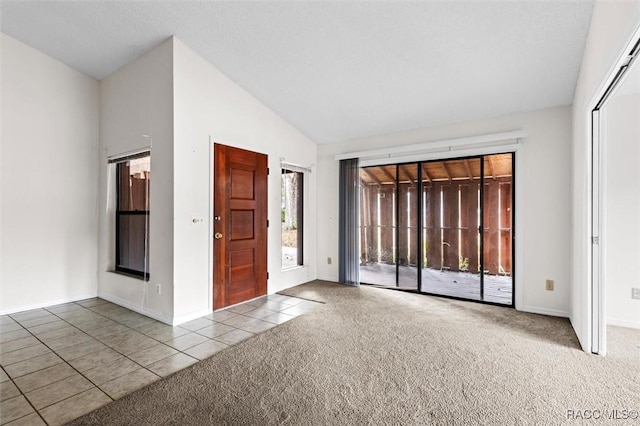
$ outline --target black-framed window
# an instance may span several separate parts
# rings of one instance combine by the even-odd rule
[[[303,265],[303,197],[304,173],[283,168],[282,171],[281,188],[282,200],[281,216],[282,228],[282,268],[285,269]]]
[[[149,279],[149,229],[150,157],[148,153],[136,157],[117,162],[116,167],[116,261],[115,270]]]

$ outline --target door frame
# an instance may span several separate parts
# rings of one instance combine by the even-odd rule
[[[521,138],[526,137],[526,132],[508,142],[498,142],[480,147],[457,147],[445,150],[439,149],[417,155],[413,155],[409,161],[416,162],[437,161],[468,157],[473,157],[506,153],[513,153],[515,157],[515,170],[513,176],[514,199],[513,204],[514,214],[512,219],[515,230],[513,236],[513,249],[514,274],[513,290],[514,294],[513,307],[517,310],[543,314],[557,315],[557,313],[529,306],[524,306],[523,299],[523,250],[522,244],[523,238],[522,215],[524,211],[523,202],[525,198],[524,181],[523,177],[525,148]],[[394,164],[407,162],[401,157],[386,157],[388,158],[365,159],[360,161],[360,167]]]
[[[209,187],[208,191],[209,201],[209,209],[207,229],[208,231],[208,248],[209,252],[208,273],[208,310],[213,313],[213,281],[214,277],[213,273],[214,261],[214,227],[213,223],[214,211],[214,193],[215,160],[214,155],[215,151],[214,146],[215,143],[225,143],[209,135],[209,151],[208,155],[209,161]]]
[[[208,230],[208,248],[209,252],[208,261],[208,311],[213,312],[214,275],[213,272],[215,259],[214,258],[214,246],[215,240],[214,223],[215,208],[214,203],[215,179],[215,144],[225,145],[234,148],[248,150],[252,150],[252,148],[243,147],[236,143],[230,142],[221,138],[209,135],[209,189],[208,193],[209,201]],[[269,163],[267,160],[267,192],[269,187]],[[267,193],[267,198],[266,203],[267,219],[269,219],[269,202]],[[267,269],[269,269],[268,242],[267,243],[266,255],[267,263]],[[269,294],[269,274],[267,273],[267,294]],[[267,228],[267,240],[269,235],[269,228]],[[258,151],[254,152],[263,154]]]
[[[640,55],[640,26],[638,26],[625,46],[614,65],[607,74],[600,88],[588,104],[587,110],[589,127],[588,135],[587,164],[588,185],[587,208],[587,229],[588,235],[586,241],[587,262],[585,266],[587,281],[587,314],[588,342],[586,346],[592,354],[606,355],[606,283],[603,277],[604,271],[604,255],[603,242],[606,237],[606,231],[603,226],[604,206],[603,200],[606,196],[602,183],[603,158],[601,149],[604,138],[603,132],[606,122],[605,114],[601,114],[601,109],[605,106],[611,95],[622,81],[627,70]]]

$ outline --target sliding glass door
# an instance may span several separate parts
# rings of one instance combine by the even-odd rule
[[[360,256],[360,279],[362,283],[417,290],[421,292],[513,306],[513,244],[513,174],[514,154],[506,153],[486,156],[405,164],[367,167],[361,169]]]
[[[397,246],[395,236],[396,232],[396,165],[369,167],[361,169],[361,200],[360,223],[360,244],[361,248],[360,261],[360,281],[372,284],[387,286],[396,286],[396,252]]]
[[[417,289],[417,278],[419,269],[418,230],[418,211],[415,207],[418,200],[418,164],[405,164],[398,166],[398,178],[397,189],[398,197],[397,222],[398,256],[397,260],[398,268],[398,274],[397,287]]]
[[[418,191],[417,165],[390,165],[362,168],[361,172],[360,253],[360,281],[371,284],[416,289],[419,263],[417,211],[415,207]]]
[[[481,235],[479,231],[480,209],[481,160],[477,158],[423,163],[423,202],[425,206],[423,218],[426,226],[423,230],[427,257],[422,271],[421,290],[424,292],[476,300],[481,300],[481,261],[480,257]]]
[[[507,154],[503,155],[493,155],[484,157],[483,224],[483,232],[484,290],[482,300],[496,303],[512,305],[513,300],[513,249],[512,245],[513,235],[512,225],[513,211],[513,155]]]

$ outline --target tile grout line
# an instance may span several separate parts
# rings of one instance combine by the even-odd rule
[[[101,387],[84,374],[70,364],[67,360],[63,358],[52,348],[43,341],[37,336],[31,332],[28,328],[24,327],[19,321],[9,315],[8,315],[11,319],[17,323],[22,329],[26,331],[39,342],[46,347],[63,361],[59,364],[65,363],[78,374],[92,384],[95,388],[99,390],[107,396],[112,402],[116,400],[113,398],[103,390],[100,388]],[[63,318],[45,308],[41,308],[47,312],[77,330],[91,338],[99,342],[120,355],[139,366],[140,368],[145,370],[161,378],[162,377],[154,373],[134,360],[131,359],[121,352],[97,338],[91,335],[85,331],[79,328],[75,325],[67,321]],[[44,419],[40,413],[40,410],[37,410],[23,391],[15,384],[14,379],[5,371],[5,373],[15,386],[23,397],[29,404],[43,421],[48,425],[49,423]],[[105,316],[98,312],[96,312],[91,309],[87,307],[82,306],[75,302],[70,302],[79,306],[92,312],[116,323],[122,325],[126,327],[130,330],[137,331],[129,326],[111,318]],[[41,408],[41,410],[49,407],[74,397],[86,391],[85,390],[60,400]],[[29,392],[31,392],[53,384],[58,383],[68,378],[69,377],[64,378],[30,390]],[[24,376],[41,371],[52,366],[48,366],[38,370],[36,370],[24,375]],[[130,373],[129,372],[114,378],[104,383],[106,383],[115,380],[124,376]],[[165,344],[151,337],[142,333],[140,333],[161,344]],[[200,361],[196,358],[193,358],[196,359],[198,363]],[[71,312],[70,310],[65,312]],[[71,345],[72,347],[77,345]],[[67,349],[65,348],[59,348],[62,349]],[[166,359],[166,357],[161,359]],[[4,367],[1,368],[4,370]],[[26,416],[22,416],[21,418]]]
[[[94,311],[92,308],[98,306],[108,303],[113,303],[108,301],[105,303],[101,304],[90,307],[85,307],[79,304],[77,305],[89,310],[94,313],[123,326],[130,330],[137,332],[161,344],[169,347],[177,351],[180,353],[196,360],[196,362],[200,362],[199,358],[192,357],[184,352],[183,350],[180,350],[172,346],[166,344],[166,342],[159,340],[139,331],[135,328],[121,322],[117,320],[106,316],[99,312]],[[110,349],[118,353],[127,359],[133,362],[142,368],[161,378],[163,377],[155,373],[139,363],[129,357],[123,353],[117,350],[110,345],[104,342],[97,337],[92,336],[83,330],[79,330],[86,334],[90,337],[99,341]],[[194,333],[206,338],[209,340],[214,340],[205,336],[201,335],[195,331],[184,329],[191,333]],[[158,362],[166,359],[177,354],[167,356],[153,362]],[[123,308],[138,315],[143,315],[138,313],[127,308]],[[61,318],[61,319],[69,324],[74,327],[77,328],[75,325],[69,323]],[[184,349],[186,350],[198,345],[197,344]],[[119,376],[113,379],[114,380],[123,376],[130,373],[126,373],[122,376]],[[171,327],[175,327],[184,328],[178,326],[170,326]],[[159,323],[169,326],[159,321]],[[86,379],[93,383],[89,378]],[[99,388],[99,386],[94,384],[95,386]],[[104,337],[110,336],[111,335],[103,336]],[[79,372],[83,376],[85,375]],[[114,304],[116,306],[120,306],[115,304]],[[211,321],[212,323],[215,321]]]
[[[51,351],[63,361],[58,364],[66,364],[78,374],[87,380],[95,387],[104,393],[95,383],[71,365],[68,361],[61,357],[54,349],[49,346],[37,336],[29,331],[26,327],[22,327],[32,336]],[[81,330],[74,325],[68,322],[54,313],[45,308],[41,308],[55,316],[72,327],[80,331],[88,336],[93,338],[94,337],[89,335],[83,330]],[[40,413],[40,410],[35,410],[35,408],[29,399],[23,391],[16,385],[21,394],[34,409],[40,417],[44,419]],[[44,409],[76,396],[84,392],[86,392],[82,391],[66,398],[64,398],[54,403],[40,409]],[[69,377],[64,378],[30,390],[29,392],[31,392],[53,384],[58,383],[68,378]],[[49,366],[32,372],[24,375],[25,376],[40,371],[53,366]],[[105,393],[106,396],[110,398],[112,402],[115,400]],[[22,326],[19,322],[12,317],[12,319]],[[14,379],[10,377],[11,381]],[[45,421],[48,426],[49,423]],[[59,349],[65,349],[64,347]],[[71,302],[75,304],[75,302]]]
[[[4,368],[4,367],[0,366],[0,367],[7,376],[12,383],[20,393],[19,397],[20,396],[22,396],[25,401],[29,404],[33,410],[33,412],[37,414],[46,425],[50,424],[44,419],[40,413],[22,391],[16,384],[11,376],[10,377]],[[29,413],[24,416],[11,420],[9,423],[19,420],[33,413]]]
[[[99,342],[120,355],[125,358],[139,366],[142,369],[149,371],[153,374],[155,374],[143,366],[134,360],[129,358],[123,353],[114,348],[110,345],[105,343],[98,338],[91,335],[87,332],[79,328],[75,325],[70,323],[64,319],[53,313],[47,310],[49,312],[60,319],[68,324],[72,327],[78,330],[86,335],[91,338]],[[88,381],[94,386],[106,395],[113,401],[116,400],[102,390],[98,384],[97,384],[83,373],[71,365],[68,361],[64,359],[53,349],[48,346],[47,347],[51,350],[58,356],[68,365],[75,371],[84,378]],[[81,305],[76,302],[71,302],[81,307],[90,311],[95,314],[112,321],[116,323],[126,327],[130,330],[135,330],[125,324],[123,324],[98,312],[93,311],[90,307],[86,307]],[[124,374],[114,378],[104,383],[106,383],[124,376],[129,373]],[[66,398],[61,400],[55,403],[56,404],[59,402],[63,401],[79,394],[79,393]],[[145,335],[147,337],[156,341],[157,340]],[[102,337],[107,337],[113,335],[111,334]],[[89,355],[100,351],[97,351],[86,355]],[[46,346],[46,343],[42,342],[45,346]],[[104,365],[109,364],[109,362],[104,364]],[[94,306],[100,306],[99,304]],[[66,349],[65,347],[60,349]],[[54,405],[53,403],[49,406]],[[106,303],[111,303],[110,301]],[[76,346],[75,344],[71,346]],[[86,370],[88,371],[92,369]],[[71,311],[66,311],[69,312]],[[140,333],[143,334],[145,333]],[[96,368],[98,367],[93,367]],[[53,382],[56,383],[58,382]],[[42,407],[45,408],[47,407]]]
[[[19,325],[33,337],[39,342],[46,347],[53,353],[57,356],[62,360],[61,365],[62,363],[66,364],[78,374],[84,378],[91,383],[94,387],[98,389],[108,397],[112,402],[116,400],[105,392],[92,380],[84,374],[71,365],[67,360],[63,358],[57,353],[55,349],[51,348],[48,344],[43,341],[36,335],[32,333],[29,329],[25,327],[17,320],[9,315],[9,317]],[[75,325],[67,321],[63,318],[45,308],[41,308],[50,314],[56,317],[70,326],[91,338],[99,342],[115,352],[116,352],[127,359],[139,366],[139,367],[151,372],[153,374],[155,374],[141,365],[135,361],[129,358],[124,354],[107,344],[106,344],[97,338],[91,335],[85,331],[79,328]],[[8,375],[5,371],[10,380],[11,380],[24,398],[40,417],[42,418],[40,411],[35,409],[35,408],[29,399],[23,391],[15,383],[12,377]],[[105,316],[98,312],[96,312],[91,309],[78,304],[75,302],[70,302],[85,309],[89,310],[97,315],[99,315],[116,323],[124,326],[129,329],[134,330],[132,328],[113,319]],[[44,409],[76,396],[84,392],[86,392],[82,391],[49,405],[41,408]],[[61,379],[33,389],[28,392],[31,392],[53,384],[58,383],[68,378],[68,377]],[[51,366],[36,370],[24,375],[32,374],[45,369],[51,367]],[[122,377],[129,373],[126,373],[121,376],[119,376],[111,380],[113,380]],[[77,345],[71,345],[72,347]],[[67,349],[65,348],[59,348],[62,349]],[[148,337],[152,339],[151,337],[147,336]]]
[[[119,354],[126,359],[134,363],[144,370],[149,372],[162,379],[163,377],[155,373],[147,368],[136,361],[130,358],[125,354],[115,348],[109,344],[103,342],[100,338],[93,336],[87,332],[79,328],[75,325],[69,322],[63,318],[45,308],[44,309],[51,314],[55,316],[65,323],[91,338],[98,341],[110,349]],[[94,311],[91,307],[87,307],[80,305],[76,302],[71,302],[100,316],[104,318],[112,321],[125,327],[129,330],[135,331],[155,341],[159,344],[162,344],[172,348],[180,353],[196,360],[196,363],[201,361],[200,359],[191,356],[183,351],[169,345],[164,342],[147,335],[126,324],[120,322],[112,318],[106,316],[99,312]],[[104,392],[101,387],[84,374],[75,368],[66,360],[59,356],[57,352],[42,341],[36,336],[32,334],[27,328],[24,329],[28,332],[39,341],[54,353],[62,359],[64,363],[68,365],[75,371],[87,380],[111,399],[115,401],[112,397]],[[132,372],[129,372],[114,378],[104,383],[107,383],[113,380],[123,377]],[[185,329],[189,332],[197,334],[209,340],[215,340],[204,336],[203,336],[191,330]],[[177,354],[167,356],[153,362],[158,362],[168,358]],[[76,394],[50,405],[53,405],[77,395]],[[198,344],[185,348],[185,350],[189,349],[198,345]],[[107,337],[113,335],[111,334],[101,337]],[[130,312],[136,312],[125,308]],[[60,381],[54,382],[49,384],[58,383]],[[44,387],[43,385],[39,388],[35,388],[38,389]],[[93,307],[102,305],[102,304],[93,306]],[[40,371],[43,369],[34,371],[35,372]],[[212,324],[215,322],[211,320]],[[112,303],[107,301],[106,303]],[[68,312],[73,312],[71,311],[65,311]],[[179,327],[177,326],[171,326],[174,327]],[[112,334],[117,334],[117,332]],[[21,393],[23,392],[19,389]],[[142,315],[137,313],[135,314]]]
[[[146,334],[137,330],[137,329],[105,315],[92,309],[94,307],[113,302],[105,301],[107,302],[89,307],[83,306],[76,302],[69,302],[81,308],[77,310],[85,309],[90,312],[103,318],[125,327],[129,330],[137,332],[158,343],[169,347],[177,351],[177,354],[167,356],[158,360],[154,361],[154,363],[158,362],[178,354],[182,354],[194,359],[196,363],[203,361],[196,357],[189,355],[185,351],[206,342],[202,342],[181,350],[176,348]],[[238,342],[231,344],[218,340],[214,337],[210,338],[197,332],[197,331],[207,327],[208,325],[197,330],[190,330],[183,327],[175,326],[170,327],[176,327],[183,328],[189,332],[203,337],[210,341],[221,343],[227,345],[227,347],[218,352],[220,352],[237,345],[244,341],[256,336],[266,331],[268,331],[280,325],[279,323],[273,323],[269,321],[265,321],[264,319],[251,317],[242,313],[227,311],[252,320],[257,320],[272,324],[274,325],[265,331],[254,333],[241,328],[215,321],[212,319],[207,318],[208,321],[211,321],[212,325],[217,323],[219,324],[226,325],[234,329],[222,335],[238,330],[251,334],[251,336]],[[54,316],[71,327],[94,340],[107,347],[138,366],[142,369],[163,379],[164,377],[155,373],[115,348],[96,337],[81,329],[76,325],[57,315],[73,311],[76,309],[57,313],[52,312],[46,308],[40,308]],[[55,349],[51,348],[48,344],[41,340],[38,336],[34,334],[26,327],[25,327],[17,320],[10,315],[6,315],[9,317],[15,322],[24,330],[26,331],[39,342],[63,361],[59,364],[65,363],[74,371],[89,382],[97,389],[106,395],[112,402],[116,400],[109,395],[104,391],[92,380],[73,366],[65,359],[61,357]],[[24,392],[16,385],[14,379],[5,372],[9,379],[28,403],[43,421],[48,424],[41,415],[40,410],[35,409],[35,408]],[[87,391],[86,389],[85,391],[79,392],[66,398],[64,398],[54,403],[41,408],[44,409],[69,399]],[[31,390],[29,392],[57,383],[68,378],[68,377],[61,379],[43,386],[38,387]],[[128,372],[105,382],[107,383],[125,376],[132,372]],[[51,367],[52,366],[49,366],[29,373],[24,375],[35,373]],[[123,308],[130,312],[124,312],[127,313],[132,312],[138,315],[145,316],[143,315],[124,307]],[[272,310],[267,308],[263,308],[249,304],[251,306],[255,309],[263,309]],[[303,314],[296,315],[286,314],[292,316],[291,320]],[[281,313],[285,313],[280,310],[278,311],[274,311],[274,314]],[[117,332],[101,337],[106,337],[119,333]],[[284,309],[288,309],[297,305],[295,304]],[[83,344],[84,343],[78,343],[80,344],[68,346],[71,347]],[[302,300],[307,301],[307,299],[297,298]],[[59,350],[65,349],[67,348],[59,348]],[[90,355],[99,351],[98,351],[86,355]],[[284,296],[298,298],[293,296]],[[285,302],[280,304],[286,304]],[[164,323],[160,322],[158,323],[162,324]],[[184,369],[182,368],[176,371]],[[319,302],[311,301],[317,303]],[[112,304],[118,306],[120,305]],[[146,349],[141,349],[141,351]],[[140,351],[135,351],[134,353]],[[23,416],[19,418],[26,417]],[[139,325],[143,326],[144,324]],[[243,304],[241,303],[237,305]],[[43,325],[48,323],[44,323]],[[39,326],[37,325],[33,327]],[[32,414],[30,413],[26,415]]]

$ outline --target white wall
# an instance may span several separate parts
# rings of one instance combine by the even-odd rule
[[[638,165],[640,161],[640,93],[613,97],[602,110],[604,133],[602,154],[603,152],[604,226],[602,237],[603,245],[604,277],[607,324],[640,328],[640,300],[631,299],[632,287],[640,288],[640,171]]]
[[[323,183],[318,189],[318,199],[323,201],[319,204],[318,229],[324,230],[318,234],[318,277],[323,279],[338,280],[338,162],[334,160],[334,154],[417,143],[517,130],[525,130],[528,134],[523,143],[521,192],[516,194],[522,201],[524,207],[516,211],[516,225],[522,233],[522,252],[523,259],[520,280],[522,292],[522,305],[517,309],[568,317],[570,299],[571,237],[571,111],[569,106],[544,110],[410,132],[349,141],[330,145],[320,145],[318,151],[318,180]],[[555,291],[545,291],[545,279],[555,279]],[[327,256],[334,260],[330,266],[326,261]]]
[[[590,274],[589,254],[590,246],[589,240],[590,236],[589,209],[589,174],[590,138],[590,114],[593,107],[594,98],[602,87],[634,31],[640,24],[640,1],[607,1],[597,0],[595,5],[573,103],[573,241],[571,249],[573,256],[572,290],[571,299],[571,321],[584,351],[591,351],[590,322],[591,297],[588,278]]]
[[[211,167],[212,162],[211,141],[268,154],[270,173],[268,184],[268,214],[271,225],[268,234],[268,268],[270,275],[267,292],[272,293],[316,278],[316,194],[317,168],[305,178],[305,225],[304,267],[286,271],[281,270],[280,187],[280,157],[291,163],[309,166],[316,162],[316,144],[310,140],[181,42],[174,38],[174,89],[175,135],[174,158],[174,253],[175,315],[179,322],[210,309],[212,284],[210,275],[211,237]],[[203,219],[195,224],[192,219]]]
[[[100,225],[99,296],[169,323],[173,320],[173,111],[172,50],[173,42],[169,39],[143,56],[120,69],[100,82],[100,149],[99,165],[100,171],[99,195]],[[149,266],[151,282],[147,284],[143,280],[129,277],[112,272],[115,266],[115,224],[114,220],[115,166],[107,166],[108,158],[122,155],[151,146],[150,218]],[[161,295],[156,292],[156,283],[161,284]],[[142,135],[152,136],[150,142]]]
[[[100,85],[101,102],[100,215],[100,296],[169,323],[177,324],[203,315],[211,310],[212,295],[211,266],[211,187],[212,141],[223,143],[268,154],[272,172],[269,178],[269,218],[272,225],[269,230],[268,260],[270,276],[268,289],[271,293],[315,278],[315,173],[310,174],[306,187],[305,219],[310,225],[305,230],[305,266],[291,271],[280,271],[280,158],[303,165],[312,165],[316,158],[316,145],[179,41],[173,38],[103,80]],[[107,166],[108,158],[147,148],[149,143],[142,135],[151,135],[150,283],[111,272],[114,266],[114,166]],[[156,292],[157,284],[161,284],[161,295]]]
[[[0,312],[7,313],[97,296],[97,200],[96,193],[98,173],[96,169],[98,140],[98,82],[37,51],[1,33],[2,140],[0,150],[1,177],[0,232],[1,236],[0,293]]]

